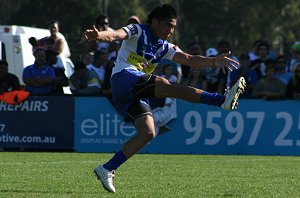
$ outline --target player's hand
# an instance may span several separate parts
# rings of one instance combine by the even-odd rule
[[[230,71],[231,71],[238,68],[239,64],[238,62],[234,60],[227,57],[228,56],[232,53],[229,50],[229,52],[216,56],[215,65],[216,66],[221,68],[225,68],[229,70]]]
[[[92,28],[93,29],[88,29],[83,33],[82,38],[84,40],[97,40],[99,31],[97,29],[94,25]]]

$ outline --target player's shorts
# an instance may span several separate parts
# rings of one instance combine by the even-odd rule
[[[155,90],[155,80],[156,76],[151,74],[146,74],[140,71],[135,70],[131,69],[125,69],[120,72],[114,74],[111,79],[111,86],[113,98],[113,101],[118,110],[124,117],[132,122],[137,118],[144,115],[152,115],[151,110],[149,103],[148,98],[155,98],[154,88]]]

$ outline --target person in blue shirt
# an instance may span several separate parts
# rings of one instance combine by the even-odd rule
[[[120,29],[113,31],[99,31],[94,27],[85,31],[81,39],[94,40],[111,42],[117,40],[123,40],[112,72],[111,81],[111,86],[114,103],[120,113],[131,121],[136,128],[137,134],[131,139],[123,145],[122,149],[115,154],[108,162],[95,168],[94,172],[106,190],[112,192],[116,192],[113,182],[115,170],[156,136],[153,117],[149,103],[147,98],[165,98],[167,97],[178,98],[195,103],[202,103],[221,107],[227,110],[232,110],[237,108],[237,100],[239,96],[244,89],[245,85],[244,79],[240,78],[237,82],[224,96],[216,93],[209,93],[203,90],[178,84],[171,84],[167,79],[151,74],[162,59],[168,59],[181,64],[196,68],[207,67],[207,66],[225,68],[231,70],[236,69],[239,63],[227,57],[230,53],[223,54],[216,57],[210,58],[199,55],[191,55],[182,51],[176,45],[169,43],[167,39],[173,34],[177,24],[177,14],[175,9],[170,4],[165,4],[155,7],[148,15],[147,24],[130,24]]]
[[[24,68],[23,73],[23,80],[26,86],[25,85],[25,90],[29,92],[30,92],[31,95],[51,95],[52,85],[53,81],[55,77],[55,70],[46,64],[46,59],[45,50],[42,48],[38,48],[34,53],[35,61],[33,65],[30,65]]]

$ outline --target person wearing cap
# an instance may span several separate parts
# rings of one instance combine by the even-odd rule
[[[220,107],[226,110],[232,110],[237,108],[237,101],[239,96],[243,91],[246,85],[242,77],[225,95],[216,93],[210,93],[203,90],[178,84],[172,84],[167,79],[152,74],[156,67],[162,59],[166,59],[195,68],[210,67],[217,67],[231,70],[236,69],[239,63],[227,57],[230,53],[219,55],[215,57],[206,57],[199,55],[192,55],[184,52],[177,46],[168,42],[168,38],[173,34],[177,25],[177,14],[175,8],[169,4],[164,4],[154,8],[148,15],[147,24],[131,24],[112,32],[113,31],[99,31],[94,27],[88,29],[83,33],[82,38],[88,40],[112,41],[119,40],[124,40],[118,53],[117,60],[112,72],[111,81],[112,94],[114,103],[120,114],[129,119],[136,129],[136,135],[126,142],[120,150],[116,152],[112,158],[105,163],[98,166],[93,171],[106,190],[113,193],[116,191],[113,181],[115,177],[115,170],[123,164],[156,136],[153,116],[148,100],[150,98],[168,98],[166,97],[178,98],[195,103],[200,103]]]
[[[221,94],[223,94],[225,90],[225,86],[226,78],[225,74],[222,70],[221,68],[209,67],[203,69],[203,72],[206,78],[207,82],[207,91],[210,92],[215,92]],[[216,48],[208,48],[206,51],[206,57],[215,57],[219,54]]]

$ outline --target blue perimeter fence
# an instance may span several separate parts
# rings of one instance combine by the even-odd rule
[[[167,124],[169,130],[159,131],[157,137],[143,148],[139,153],[184,154],[240,154],[263,155],[300,155],[300,101],[287,100],[277,101],[249,100],[239,100],[239,109],[235,111],[227,111],[211,106],[190,103],[177,99],[177,118],[173,119]],[[124,122],[123,118],[117,112],[106,97],[83,97],[45,96],[31,97],[18,105],[10,105],[0,102],[0,148],[16,148],[45,150],[68,150],[78,152],[114,152],[120,149],[123,144],[137,133],[132,124]]]

